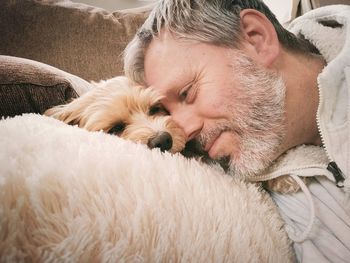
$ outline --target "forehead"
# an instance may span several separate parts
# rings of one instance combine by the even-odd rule
[[[146,51],[144,65],[145,81],[148,86],[152,86],[164,95],[173,88],[180,88],[200,76],[207,79],[211,77],[222,75],[223,67],[230,66],[230,58],[229,54],[231,49],[227,47],[223,47],[191,40],[184,40],[176,37],[172,34],[165,30],[160,33],[159,37],[153,39]]]
[[[191,68],[191,57],[190,50],[195,43],[185,42],[175,37],[170,33],[166,31],[162,31],[159,37],[153,39],[146,51],[144,64],[145,74],[145,80],[148,85],[153,85],[155,84],[160,85],[169,81],[173,82],[179,80],[179,81],[191,74],[190,70]]]

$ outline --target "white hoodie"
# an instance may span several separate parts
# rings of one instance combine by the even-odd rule
[[[350,203],[349,199],[350,187],[350,94],[350,6],[344,5],[334,5],[313,10],[294,20],[288,29],[297,35],[301,35],[317,47],[321,54],[327,62],[327,66],[323,70],[318,77],[319,95],[319,105],[317,115],[317,123],[324,147],[308,146],[301,146],[289,151],[274,164],[267,174],[263,176],[263,181],[283,175],[289,174],[298,180],[297,176],[309,176],[313,177],[311,184],[307,187],[299,180],[303,190],[295,194],[287,195],[272,193],[271,194],[287,224],[287,230],[294,243],[296,254],[299,262],[350,262]]]

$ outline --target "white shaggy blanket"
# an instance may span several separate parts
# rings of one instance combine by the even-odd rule
[[[179,155],[162,154],[158,151],[151,151],[139,145],[99,132],[92,133],[43,116],[29,114],[0,121],[0,262],[292,262],[294,258],[283,224],[272,201],[267,194],[254,185],[249,185],[223,174],[217,169],[186,159]]]

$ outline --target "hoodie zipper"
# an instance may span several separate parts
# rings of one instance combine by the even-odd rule
[[[345,177],[342,171],[341,170],[334,161],[333,161],[328,164],[327,169],[329,171],[332,173],[334,177],[336,182],[336,186],[340,188],[342,188],[344,187],[344,183]]]
[[[323,96],[321,88],[320,89],[319,79],[317,78],[318,89],[319,97],[319,104],[316,117],[317,127],[320,135],[321,141],[327,157],[330,162],[326,168],[329,172],[331,172],[335,180],[336,184],[337,187],[342,188],[344,187],[344,183],[345,177],[343,173],[336,163],[331,157],[327,147],[325,141],[322,130],[320,120],[320,105],[323,105]]]

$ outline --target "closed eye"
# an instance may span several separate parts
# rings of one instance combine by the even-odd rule
[[[197,88],[198,90],[198,86],[193,80],[189,85],[185,86],[180,92],[178,96],[179,96],[179,100],[180,102],[184,102],[188,104],[190,104],[194,102],[196,96]]]
[[[189,92],[190,87],[187,88],[179,94],[179,97],[180,101],[185,101],[188,95],[188,90]]]
[[[119,122],[115,124],[108,132],[109,134],[113,134],[118,135],[122,133],[125,129],[126,127],[126,123],[122,122]]]
[[[150,116],[157,115],[169,115],[169,114],[163,106],[159,103],[152,105],[149,110],[149,114]]]

